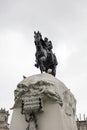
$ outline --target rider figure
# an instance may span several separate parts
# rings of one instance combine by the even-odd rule
[[[48,41],[48,38],[46,37],[45,36],[44,41],[46,46],[45,47],[48,53],[48,57],[52,56],[51,57],[52,59],[54,54],[55,60],[55,65],[57,65],[58,64],[55,54],[52,52],[53,46],[51,41]]]
[[[52,49],[53,48],[52,43],[50,40],[49,42],[47,37],[45,37],[44,40],[46,46],[45,47],[46,51],[47,49],[48,57],[50,57],[50,55],[52,59],[52,54],[53,54]]]
[[[46,37],[44,39],[45,44],[45,48],[50,51],[52,50],[53,46],[52,47],[52,42],[47,40],[49,39]]]

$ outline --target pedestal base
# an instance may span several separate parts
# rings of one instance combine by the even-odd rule
[[[23,86],[30,87],[36,85],[34,93],[35,91],[36,93],[36,88],[37,86],[41,87],[39,89],[42,87],[44,87],[44,90],[42,94],[43,96],[43,112],[36,113],[38,127],[37,130],[77,130],[77,128],[75,118],[75,103],[76,105],[75,99],[73,95],[62,82],[52,76],[48,74],[39,74],[41,75],[37,75],[29,77],[23,81],[19,83],[20,86],[25,85]],[[19,103],[17,104],[15,106],[13,112],[12,119],[11,123],[10,130],[26,130],[28,124],[25,120],[25,116],[21,114],[21,107],[22,106],[18,105]],[[60,101],[60,96],[63,104],[61,106]],[[33,93],[33,91],[30,92]],[[23,88],[24,90],[24,87]],[[38,91],[39,93],[39,90]]]

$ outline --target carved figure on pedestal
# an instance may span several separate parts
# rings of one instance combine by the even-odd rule
[[[26,130],[36,130],[37,128],[37,122],[35,114],[33,112],[29,115],[26,114],[25,116],[26,120],[28,123],[28,128],[27,126]]]
[[[53,46],[52,48],[52,42],[47,40],[49,39],[47,38],[46,37],[43,41],[41,33],[38,31],[39,32],[34,32],[34,36],[35,42],[34,40],[36,48],[36,52],[35,57],[36,55],[36,62],[35,67],[40,68],[41,73],[46,72],[48,72],[49,68],[51,71],[50,73],[55,76],[56,74],[56,67],[58,63],[55,55],[52,51]]]

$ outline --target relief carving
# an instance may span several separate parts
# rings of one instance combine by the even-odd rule
[[[74,97],[71,93],[70,90],[68,90],[64,92],[63,95],[64,105],[65,113],[69,116],[75,116],[76,108],[76,101]]]
[[[25,103],[25,97],[29,100],[30,99],[35,100],[37,97],[39,99],[40,97],[41,100],[46,96],[53,100],[58,102],[62,107],[63,103],[61,96],[57,93],[59,92],[56,92],[55,88],[54,90],[54,85],[48,82],[43,81],[39,81],[34,84],[31,84],[28,86],[23,85],[25,84],[20,84],[18,85],[16,90],[14,91],[15,99],[15,103],[14,108],[19,100],[20,101],[24,100]]]

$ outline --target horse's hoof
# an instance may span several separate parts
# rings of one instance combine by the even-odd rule
[[[36,63],[35,66],[36,67],[38,68],[39,67]]]

